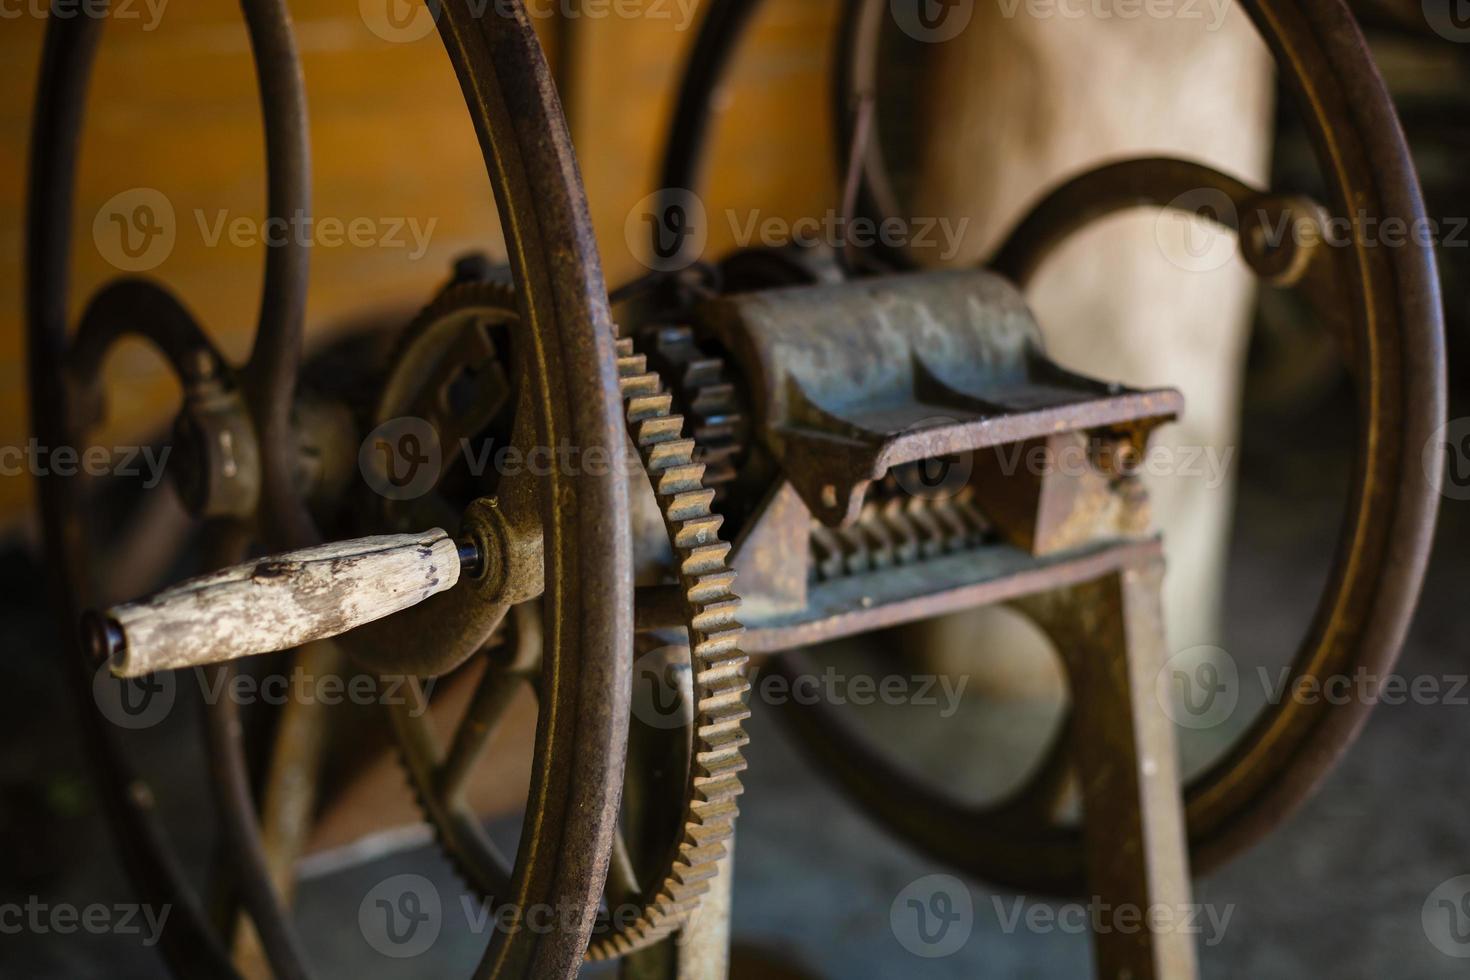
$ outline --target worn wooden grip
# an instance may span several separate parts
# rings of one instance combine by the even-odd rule
[[[162,670],[215,663],[292,648],[310,641],[328,638],[410,607],[454,586],[461,576],[459,548],[445,531],[437,529],[421,534],[377,536],[323,545],[282,555],[266,557],[183,582],[147,598],[109,608],[91,628],[104,631],[102,646],[116,675],[131,678]]]

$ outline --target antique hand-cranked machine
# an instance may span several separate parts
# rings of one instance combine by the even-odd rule
[[[1258,191],[1196,162],[1134,159],[1082,174],[1041,201],[985,269],[924,271],[898,253],[740,252],[719,265],[648,277],[618,294],[629,314],[615,325],[558,97],[522,4],[444,2],[437,18],[481,144],[508,246],[508,271],[470,261],[350,387],[298,379],[307,278],[302,247],[272,247],[250,361],[232,366],[161,283],[124,278],[91,298],[73,329],[65,300],[78,134],[99,19],[53,19],[47,37],[35,123],[29,222],[29,356],[35,433],[45,445],[79,445],[104,415],[99,366],[126,334],[154,343],[184,385],[172,476],[191,513],[205,524],[210,575],[98,612],[88,529],[96,505],[85,479],[44,478],[41,494],[54,594],[99,776],[139,898],[174,908],[161,945],[178,976],[232,975],[229,938],[188,885],[117,733],[91,705],[92,673],[105,660],[122,677],[195,666],[229,676],[238,658],[337,640],[357,670],[434,678],[485,661],[465,719],[445,744],[414,713],[393,708],[389,719],[426,818],[470,887],[504,910],[476,975],[566,978],[584,961],[624,957],[628,975],[703,977],[725,972],[727,852],[736,814],[750,656],[799,674],[804,646],[982,604],[1012,602],[1051,635],[1070,676],[1071,716],[1035,774],[1003,804],[975,809],[896,765],[824,706],[793,708],[792,728],[854,801],[896,835],[951,867],[1002,887],[1147,905],[1188,901],[1189,877],[1239,853],[1306,796],[1361,725],[1367,705],[1287,698],[1270,708],[1219,763],[1181,788],[1171,727],[1152,695],[1164,650],[1158,601],[1163,556],[1134,467],[1152,431],[1183,409],[1174,390],[1138,391],[1071,373],[1049,360],[1020,290],[1051,249],[1079,226],[1126,207],[1163,207],[1198,189],[1234,206],[1206,216],[1235,226],[1244,258],[1268,285],[1298,289],[1335,333],[1358,395],[1356,474],[1335,564],[1293,668],[1298,682],[1392,666],[1421,581],[1437,496],[1418,455],[1444,414],[1440,317],[1433,255],[1423,243],[1376,249],[1361,233],[1333,248],[1322,234],[1264,235],[1280,221],[1320,233],[1330,217],[1423,219],[1417,183],[1388,98],[1342,0],[1245,0],[1314,136],[1327,194],[1321,202]],[[209,766],[236,893],[277,976],[307,975],[247,776],[237,705],[209,705]],[[245,0],[266,124],[271,215],[301,214],[310,206],[301,72],[282,0]],[[848,213],[898,213],[871,106],[882,0],[850,0],[839,45],[837,118],[846,138]],[[530,795],[515,858],[498,853],[461,792],[497,715],[524,684],[540,701]],[[697,187],[712,95],[755,1],[712,0],[691,58],[666,156],[665,188]],[[442,446],[487,439],[522,452],[571,446],[587,464],[469,474],[393,441],[394,420],[421,419]],[[1095,936],[1098,971],[1105,977],[1194,977],[1195,954],[1187,934],[1149,931]],[[634,654],[658,647],[682,685],[681,723],[651,733],[629,714]],[[1085,453],[1083,469],[1017,469],[1005,460],[1035,448]],[[421,493],[393,494],[404,478],[396,452],[431,468]],[[531,907],[577,910],[551,929],[524,926]],[[1081,786],[1081,827],[1058,816],[1068,781]],[[635,579],[634,548],[658,554],[656,574]]]

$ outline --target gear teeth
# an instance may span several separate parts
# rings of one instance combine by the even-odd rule
[[[724,857],[727,849],[721,844],[713,844],[708,846],[691,849],[690,857],[699,864],[707,866],[715,864]]]
[[[892,475],[874,490],[877,498],[865,504],[857,522],[848,528],[831,529],[813,520],[808,542],[816,581],[827,581],[920,562],[947,554],[962,553],[995,541],[994,528],[975,503],[972,489],[965,487],[949,498],[926,498],[907,494]]]
[[[820,581],[839,577],[842,573],[844,561],[843,556],[844,550],[841,542],[832,530],[818,522],[814,521],[811,528],[810,545],[813,566]]]
[[[694,781],[700,801],[708,805],[715,805],[735,800],[741,793],[741,784],[735,773],[716,777],[696,776]]]
[[[624,398],[636,396],[648,397],[658,395],[660,387],[657,375],[645,372],[623,377],[620,381],[620,389]]]
[[[708,486],[711,472],[695,439],[685,436],[685,418],[672,412],[673,399],[629,338],[618,340],[618,366],[621,388],[626,400],[628,428],[653,485],[670,534],[686,604],[697,700],[683,837],[668,871],[640,916],[625,928],[594,938],[586,958],[601,960],[634,952],[664,938],[688,919],[719,870],[738,810],[734,802],[742,790],[738,775],[747,767],[740,750],[748,741],[741,723],[750,715],[746,700],[750,687],[744,672],[749,659],[737,648],[744,629],[736,620],[741,603],[731,590],[736,576],[726,563],[732,546],[718,537],[724,519],[710,511],[717,492]],[[697,360],[689,331],[661,331],[658,340],[661,355],[673,350],[692,363],[683,375],[716,382],[721,371],[718,362]],[[734,395],[718,392],[701,403],[705,408]]]
[[[742,722],[749,717],[749,710],[739,698],[743,698],[745,691],[740,689],[728,703],[711,706],[697,727],[700,737],[707,737],[711,735],[730,732],[740,728]]]
[[[911,522],[905,520],[903,513],[904,501],[897,499],[884,502],[880,509],[880,518],[894,543],[894,557],[897,564],[902,565],[911,564],[919,559],[921,546],[918,530]]]
[[[701,488],[703,476],[706,468],[703,463],[690,463],[686,464],[675,464],[657,473],[657,479],[655,483],[655,491],[660,496],[668,496]]]
[[[716,659],[701,659],[701,665],[696,674],[695,679],[697,683],[709,685],[730,676],[738,676],[743,677],[750,659],[743,653],[737,651],[733,654]]]
[[[657,329],[655,344],[657,350],[663,357],[683,363],[696,355],[692,329],[682,326],[665,326]]]
[[[737,751],[706,761],[696,763],[703,777],[713,780],[722,779],[736,775],[746,769],[746,763],[743,757]]]
[[[691,863],[691,867],[679,874],[679,884],[686,886],[705,883],[707,892],[708,882],[718,874],[718,864],[710,862]],[[720,847],[718,857],[723,857],[724,848]],[[713,853],[715,849],[711,848],[707,853]]]
[[[744,676],[749,662],[748,656],[738,650],[731,654],[715,658],[700,658],[700,665],[695,677],[696,682],[708,685],[730,676]]]
[[[728,624],[707,632],[696,642],[695,652],[698,657],[704,658],[716,653],[724,653],[735,649],[744,633],[744,627],[738,624]]]
[[[711,601],[730,592],[737,577],[735,570],[727,569],[704,573],[685,571],[689,575],[693,581],[688,590],[691,598],[703,602]]]
[[[705,514],[683,521],[678,531],[675,547],[688,552],[688,560],[715,561],[722,565],[731,545],[718,539],[718,533],[724,521],[722,516],[713,514]]]
[[[691,356],[685,363],[683,375],[683,381],[690,384],[701,386],[719,383],[721,376],[722,363],[719,359],[700,356]],[[691,351],[693,347],[691,339]]]
[[[749,716],[745,670],[749,659],[737,646],[744,629],[736,620],[740,602],[731,590],[736,576],[726,563],[732,546],[718,537],[724,519],[709,510],[715,495],[705,449],[685,433],[685,418],[672,413],[673,397],[664,390],[661,377],[628,337],[615,341],[619,384],[625,402],[627,429],[655,489],[673,547],[685,604],[697,701],[681,835],[661,880],[641,897],[645,907],[631,923],[618,922],[594,936],[585,957],[595,962],[634,953],[663,939],[686,922],[707,892],[732,838],[745,762],[741,750],[749,741],[741,723]],[[400,734],[400,750],[414,795],[456,872],[473,892],[485,898],[481,876],[450,838],[425,793],[435,791],[411,763]],[[719,362],[701,358],[688,330],[675,330],[659,338],[660,348],[677,351],[690,365],[678,377],[718,381]],[[716,383],[698,401],[701,411],[729,413],[735,394]],[[478,297],[491,287],[483,284],[475,294],[453,286],[438,303]],[[491,299],[513,309],[514,294],[496,286]],[[711,419],[702,415],[692,420],[693,433],[710,432]]]
[[[715,801],[697,800],[692,808],[697,818],[693,826],[688,829],[689,835],[697,840],[701,847],[708,846],[712,842],[728,839],[730,827],[738,812],[738,807],[733,798],[725,798]]]
[[[709,515],[709,509],[714,499],[714,490],[702,489],[681,492],[672,496],[665,505],[666,512],[672,520],[680,522],[695,520]]]
[[[727,571],[724,562],[731,548],[728,542],[717,541],[686,545],[687,550],[681,559],[681,574],[690,576],[697,575],[723,574]],[[687,523],[679,533],[693,541],[704,541],[705,528],[690,528]],[[719,530],[716,525],[715,534]]]
[[[683,325],[657,327],[649,332],[650,343],[649,362],[671,382],[677,403],[689,417],[692,435],[698,445],[696,458],[707,465],[704,485],[715,489],[717,502],[724,498],[728,486],[738,475],[736,464],[745,447],[747,428],[737,388],[726,375],[725,362],[701,349],[692,329]]]
[[[673,428],[672,423],[677,422],[678,428],[682,430],[683,418],[671,416],[672,406],[672,396],[664,393],[642,394],[635,393],[628,397],[627,416],[630,422],[637,423],[656,418],[660,423],[659,428]],[[647,387],[646,379],[652,378],[651,386],[657,391],[657,377],[653,375],[644,375],[629,379],[629,386]]]
[[[696,757],[701,760],[723,758],[727,756],[739,756],[739,750],[749,743],[748,735],[741,729],[712,734],[705,740],[707,744],[707,750]],[[740,757],[740,766],[745,766],[743,757]]]
[[[694,460],[695,440],[683,438],[681,420],[674,419],[681,424],[672,424],[669,418],[659,418],[645,421],[638,429],[638,444],[648,451],[647,463],[656,473],[670,465],[683,464]]]
[[[703,608],[693,617],[691,624],[695,629],[704,632],[716,627],[722,627],[734,622],[740,606],[740,600],[732,595],[724,599],[703,604]]]

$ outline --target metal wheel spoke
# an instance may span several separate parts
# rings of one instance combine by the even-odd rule
[[[457,727],[447,752],[435,775],[436,786],[441,795],[452,802],[460,797],[471,771],[523,683],[522,677],[503,671],[491,662],[487,667],[477,686],[471,702]]]
[[[145,495],[132,519],[104,560],[99,575],[101,596],[109,603],[155,588],[175,565],[196,536],[196,527],[171,487],[160,487]]]
[[[247,367],[248,397],[259,440],[262,473],[261,504],[270,544],[296,548],[319,540],[318,530],[294,484],[295,440],[292,436],[292,404],[302,357],[310,249],[291,235],[288,241],[267,247],[265,273],[257,328]],[[266,141],[268,213],[272,219],[288,222],[302,221],[311,215],[311,170],[305,86],[290,17],[283,0],[241,0],[256,65]]]
[[[511,871],[513,864],[490,838],[477,816],[465,807],[453,807],[449,818],[452,822],[451,835],[457,843],[455,850],[459,860],[467,867],[473,880],[492,900],[507,901],[513,893]],[[466,842],[474,842],[469,847]]]

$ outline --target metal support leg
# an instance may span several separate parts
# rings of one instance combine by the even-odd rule
[[[733,861],[735,842],[733,837],[725,843],[726,853],[719,863],[719,874],[710,881],[710,888],[690,921],[678,937],[678,980],[723,980],[729,975],[733,884]]]
[[[719,874],[710,881],[710,889],[702,898],[700,906],[686,926],[672,937],[656,946],[625,958],[619,975],[621,980],[725,980],[730,970],[730,923],[732,906],[734,838],[726,842],[726,853],[719,863]]]
[[[1162,561],[1153,559],[1089,583],[1033,597],[1017,604],[1051,634],[1068,667],[1074,699],[1073,749],[1081,784],[1096,964],[1102,980],[1193,980],[1198,975],[1193,937],[1182,926],[1182,911],[1192,902],[1174,726],[1155,699],[1155,677],[1166,658],[1160,596]],[[1161,906],[1169,916],[1150,914]]]

